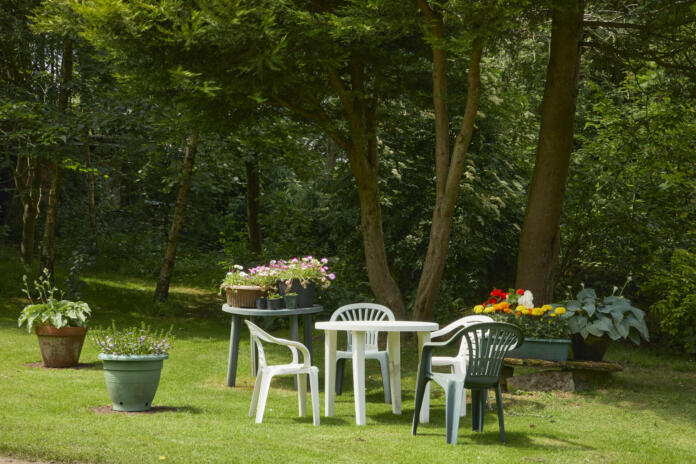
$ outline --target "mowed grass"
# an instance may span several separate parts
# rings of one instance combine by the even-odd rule
[[[500,444],[496,416],[492,410],[487,411],[483,434],[472,433],[469,415],[461,420],[458,446],[445,445],[444,394],[434,386],[430,423],[421,425],[417,436],[410,435],[417,355],[414,340],[402,339],[402,378],[404,413],[395,417],[389,405],[384,405],[378,366],[367,361],[367,426],[355,426],[350,368],[345,379],[346,391],[337,400],[335,418],[321,417],[321,426],[313,427],[310,415],[300,418],[297,414],[297,397],[289,377],[274,381],[263,424],[257,424],[247,415],[254,381],[250,374],[248,332],[243,329],[236,389],[225,387],[230,319],[220,311],[221,299],[210,289],[173,286],[169,303],[157,306],[151,301],[154,282],[117,275],[85,275],[84,298],[94,310],[93,325],[135,325],[143,321],[156,327],[174,326],[177,339],[165,365],[154,405],[177,408],[173,411],[139,415],[99,414],[93,408],[110,404],[96,350],[87,341],[80,362],[92,364],[84,369],[48,370],[25,365],[41,360],[35,336],[16,326],[16,317],[26,302],[20,293],[21,273],[14,251],[0,247],[0,395],[0,455],[59,462],[134,463],[176,463],[427,462],[652,463],[696,462],[696,362],[655,348],[613,347],[607,357],[625,363],[626,369],[583,393],[519,393],[505,395],[507,445]],[[323,415],[323,333],[314,330],[315,365],[320,367],[321,410]],[[280,336],[288,336],[286,327],[273,331]],[[277,360],[286,352],[273,350],[272,357]]]

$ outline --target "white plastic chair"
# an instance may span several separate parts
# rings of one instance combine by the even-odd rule
[[[449,367],[452,373],[465,375],[468,357],[468,351],[467,344],[462,337],[459,351],[456,356],[432,356],[432,367],[440,366]],[[476,323],[494,322],[494,320],[488,316],[482,315],[470,315],[461,318],[449,324],[443,328],[431,333],[431,339],[443,336]],[[461,411],[461,416],[466,416],[466,388],[463,392]]]
[[[303,417],[306,413],[306,402],[307,378],[305,374],[309,374],[312,406],[313,422],[316,427],[320,424],[318,378],[318,368],[310,365],[310,355],[308,349],[300,342],[278,338],[272,336],[248,320],[244,320],[250,331],[252,343],[255,343],[258,349],[258,370],[249,412],[249,416],[256,414],[255,422],[261,424],[270,387],[272,377],[276,375],[297,375],[299,408],[299,415]],[[271,366],[267,365],[262,342],[271,343],[288,347],[293,355],[291,363]],[[302,363],[300,363],[298,351],[302,353],[303,357]]]
[[[356,303],[343,306],[336,310],[331,316],[330,321],[378,321],[385,320],[394,321],[395,317],[392,311],[386,306],[372,303]],[[365,359],[377,359],[380,363],[384,391],[385,403],[391,404],[391,398],[389,368],[389,357],[387,351],[380,351],[378,345],[378,332],[365,332]],[[344,366],[347,360],[352,358],[352,341],[351,332],[347,331],[347,351],[336,351],[336,394],[341,396],[342,392]]]

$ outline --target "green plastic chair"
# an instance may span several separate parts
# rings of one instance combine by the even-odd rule
[[[495,388],[498,418],[501,442],[505,443],[502,395],[499,379],[503,361],[508,351],[520,345],[524,338],[521,329],[511,324],[494,322],[474,324],[462,329],[446,341],[438,343],[427,343],[423,345],[418,374],[415,399],[415,407],[412,425],[412,435],[416,434],[426,386],[429,381],[434,381],[444,388],[446,396],[446,440],[448,444],[457,444],[459,420],[464,388],[471,389],[472,409],[472,430],[482,432],[485,404],[489,388]],[[467,345],[468,353],[467,368],[465,374],[432,372],[432,350],[458,344],[462,336]]]

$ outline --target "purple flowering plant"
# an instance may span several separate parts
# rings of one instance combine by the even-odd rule
[[[325,288],[329,287],[331,283],[336,277],[334,273],[329,272],[328,262],[327,258],[318,259],[309,255],[302,258],[293,258],[287,262],[282,261],[283,270],[280,274],[280,279],[285,281],[286,285],[290,286],[293,279],[299,280],[302,286],[306,287],[308,283],[312,282],[316,285]]]
[[[168,329],[152,330],[150,326],[146,326],[143,322],[140,327],[134,327],[118,330],[113,321],[111,326],[105,329],[99,328],[91,331],[91,338],[94,344],[103,354],[118,355],[152,355],[167,354],[171,345],[173,325]]]
[[[304,288],[311,282],[323,288],[329,287],[332,281],[336,279],[336,275],[329,270],[327,258],[318,259],[309,255],[301,258],[294,257],[288,260],[271,260],[268,265],[261,265],[244,270],[242,266],[237,264],[233,265],[221,283],[220,290],[231,289],[241,285],[253,285],[258,286],[273,293],[276,288],[276,284],[278,280],[284,281],[289,287],[293,279],[297,279]]]

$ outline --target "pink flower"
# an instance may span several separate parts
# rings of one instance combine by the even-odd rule
[[[328,263],[328,259],[326,258],[322,258],[321,261],[322,264],[326,264]]]
[[[334,273],[330,273],[329,275],[328,273],[328,278],[331,280],[335,280],[336,277]]]

